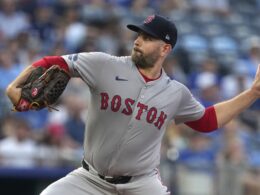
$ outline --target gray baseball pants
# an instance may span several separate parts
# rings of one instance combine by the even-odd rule
[[[145,175],[132,177],[128,183],[124,184],[112,184],[100,178],[92,167],[89,171],[88,171],[81,167],[73,171],[66,176],[48,186],[40,195],[167,195],[171,194],[167,191],[167,187],[162,185],[160,178],[159,173],[155,171],[153,173]]]

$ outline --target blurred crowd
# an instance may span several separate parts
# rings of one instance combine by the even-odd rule
[[[175,79],[187,85],[197,99],[206,106],[231,98],[250,87],[253,81],[257,66],[260,62],[260,0],[109,0],[0,0],[0,7],[0,162],[0,167],[38,167],[45,166],[58,167],[74,165],[78,166],[82,158],[82,147],[84,134],[85,120],[87,116],[89,93],[87,86],[80,80],[73,78],[59,101],[55,106],[59,111],[50,112],[46,109],[36,112],[30,112],[20,113],[11,111],[12,105],[5,95],[5,90],[8,84],[27,66],[46,55],[60,55],[78,52],[101,51],[116,55],[129,55],[135,35],[125,27],[127,23],[139,23],[149,14],[158,13],[169,17],[176,23],[179,33],[177,45],[172,54],[165,63],[164,67],[170,78]],[[183,125],[177,126],[173,123],[169,125],[162,146],[162,163],[160,168],[163,180],[174,194],[185,195],[260,195],[260,104],[258,100],[254,105],[228,124],[224,128],[209,134],[200,134]]]

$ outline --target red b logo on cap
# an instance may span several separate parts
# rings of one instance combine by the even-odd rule
[[[147,17],[144,21],[145,24],[147,24],[151,22],[152,22],[152,21],[155,17],[155,15],[151,15]]]

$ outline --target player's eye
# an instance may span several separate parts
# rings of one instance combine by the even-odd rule
[[[139,38],[140,36],[143,40],[148,41],[152,41],[155,39],[153,37],[145,33],[141,32],[139,32],[138,35]]]
[[[144,35],[143,38],[145,40],[150,41],[154,40],[153,37],[152,37],[148,35]]]

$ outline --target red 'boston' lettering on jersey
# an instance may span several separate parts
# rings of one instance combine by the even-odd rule
[[[118,112],[122,106],[122,102],[124,102],[123,108],[121,113],[125,114],[126,115],[130,115],[134,112],[133,111],[132,105],[133,106],[135,102],[135,100],[128,98],[123,101],[122,100],[121,96],[117,95],[113,96],[113,97],[110,102],[110,100],[109,96],[107,93],[103,92],[104,93],[100,93],[101,97],[101,104],[100,109],[103,110],[107,110],[110,104],[111,106],[111,110],[114,112]],[[167,117],[167,115],[162,111],[161,111],[159,116],[157,116],[158,113],[158,112],[157,108],[153,107],[149,109],[148,110],[148,105],[138,102],[137,105],[138,110],[136,115],[135,118],[137,120],[141,120],[141,116],[147,111],[146,115],[146,119],[147,123],[151,124],[153,123],[159,130],[162,127]],[[159,118],[156,120],[157,117]]]
[[[147,115],[146,119],[148,123],[153,123],[157,115],[157,109],[155,107],[151,107],[153,108],[150,108],[147,114]]]
[[[121,97],[119,95],[115,95],[112,99],[111,104],[111,110],[114,112],[116,112],[120,109],[121,105]]]
[[[164,123],[166,118],[167,118],[167,115],[162,111],[160,114],[159,118],[158,118],[157,122],[154,123],[155,126],[159,128],[157,129],[160,129]]]
[[[101,110],[103,110],[107,109],[108,105],[109,95],[106,93],[102,93],[100,94],[101,96],[101,108],[100,106]]]
[[[135,118],[138,120],[140,120],[141,116],[145,109],[146,111],[148,107],[148,106],[139,102],[138,102],[137,106],[139,109],[137,114]]]
[[[131,106],[136,102],[132,99],[128,98],[125,100],[126,109],[125,107],[122,111],[122,113],[124,113],[126,115],[131,115],[133,111]]]

